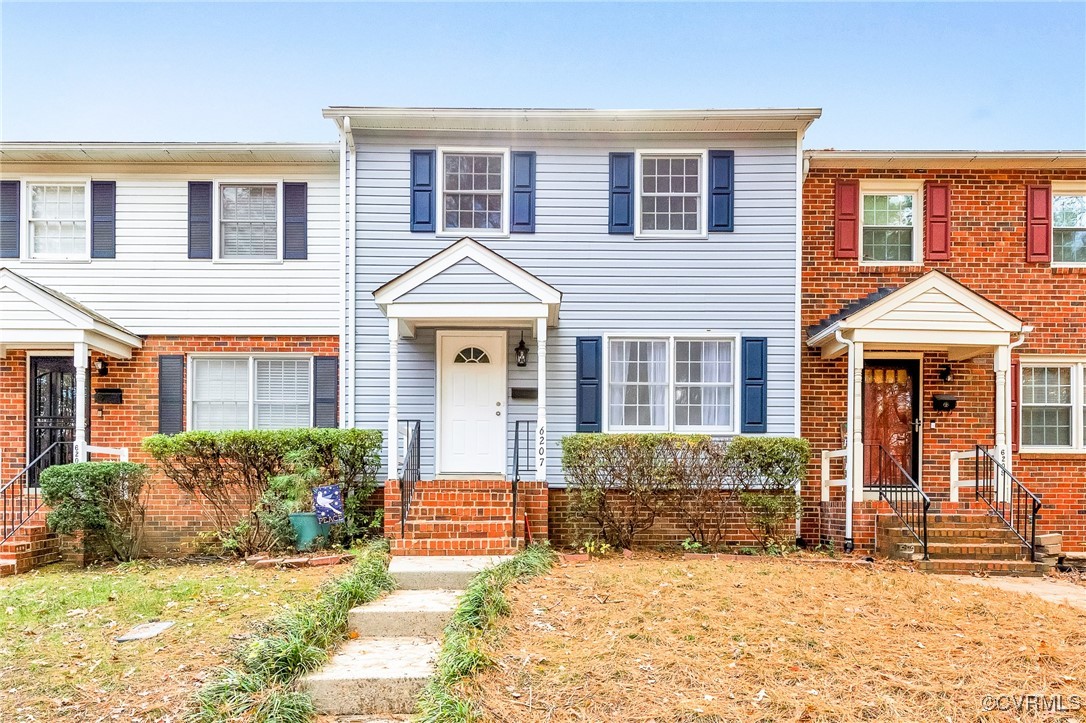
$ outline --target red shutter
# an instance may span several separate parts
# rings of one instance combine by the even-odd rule
[[[926,187],[925,212],[926,217],[925,240],[925,259],[929,261],[949,260],[950,256],[950,186],[946,183],[937,183],[927,182]]]
[[[859,235],[859,184],[855,181],[837,181],[835,195],[835,257],[843,259],[857,259],[859,255],[858,245]]]
[[[1010,423],[1011,438],[1011,448],[1012,452],[1019,452],[1020,428],[1020,421],[1019,404],[1021,380],[1020,369],[1020,362],[1012,359],[1010,369],[1011,425]]]
[[[1052,229],[1051,206],[1051,187],[1044,185],[1029,185],[1027,189],[1026,229],[1027,233],[1027,262],[1051,262],[1051,235]]]

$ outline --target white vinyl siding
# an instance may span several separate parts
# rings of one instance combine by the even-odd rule
[[[1053,223],[1052,255],[1053,264],[1086,265],[1086,193],[1078,194],[1061,194],[1054,191],[1052,200]]]
[[[1086,451],[1086,361],[1071,363],[1024,362],[1021,371],[1021,397],[1020,442],[1024,450]]]
[[[28,219],[30,257],[37,259],[84,259],[89,257],[89,226],[87,220],[89,209],[89,195],[86,183],[68,183],[60,184],[32,183],[27,186],[29,198]]]
[[[278,255],[278,187],[274,184],[251,185],[237,184],[219,184],[220,258],[263,259],[275,259]]]
[[[312,374],[311,358],[268,356],[250,357],[215,356],[191,358],[189,379],[190,411],[190,429],[213,431],[243,429],[285,429],[311,426],[313,417],[311,388]]]

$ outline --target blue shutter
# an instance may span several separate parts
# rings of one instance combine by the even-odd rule
[[[709,211],[708,232],[729,232],[734,230],[734,151],[714,150],[709,152]]]
[[[535,229],[535,185],[536,153],[527,151],[511,152],[510,224],[510,233],[533,233]]]
[[[111,181],[91,181],[91,258],[116,258],[116,183]]]
[[[313,359],[313,415],[313,423],[314,427],[333,428],[338,427],[338,411],[339,407],[338,390],[339,373],[338,368],[338,358],[333,356],[320,356]]]
[[[288,260],[302,260],[307,259],[307,182],[283,182],[283,259]]]
[[[611,153],[609,177],[610,181],[609,202],[609,234],[634,234],[633,214],[634,158],[634,153]]]
[[[435,166],[436,150],[411,150],[411,170],[410,183],[411,187],[410,222],[410,231],[415,232],[435,232]]]
[[[747,337],[742,339],[742,369],[743,373],[741,414],[742,418],[741,433],[767,433],[767,371],[768,365],[767,354],[768,340],[764,337]]]
[[[16,180],[0,181],[0,258],[18,258],[20,254],[20,182]]]
[[[188,182],[188,257],[192,259],[212,259],[212,192],[213,186],[211,182]]]
[[[576,337],[576,432],[602,432],[602,347],[603,341],[601,337]]]
[[[158,416],[159,420],[158,431],[162,434],[175,434],[183,431],[184,389],[184,355],[159,355],[158,360],[159,368],[158,391]]]

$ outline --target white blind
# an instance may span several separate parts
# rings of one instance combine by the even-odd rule
[[[277,258],[277,190],[275,185],[222,185],[221,190],[221,212],[222,256],[237,258]]]
[[[249,428],[249,398],[248,359],[194,359],[192,367],[192,408],[193,412],[192,429],[212,431],[243,429]]]
[[[255,395],[255,426],[260,429],[279,429],[311,426],[312,415],[311,406],[311,380],[310,361],[306,359],[257,359],[255,363],[256,372]]]

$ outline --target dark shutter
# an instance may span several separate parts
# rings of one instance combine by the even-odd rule
[[[527,151],[516,151],[511,153],[510,232],[517,233],[533,233],[535,229],[535,187],[536,153]]]
[[[609,180],[609,234],[634,234],[633,203],[634,169],[634,153],[610,153]]]
[[[283,182],[283,259],[288,260],[302,260],[307,259],[307,182]]]
[[[743,380],[742,403],[741,411],[742,415],[741,433],[767,433],[767,400],[768,339],[764,337],[747,337],[742,339],[742,360]]]
[[[931,261],[950,260],[950,185],[946,183],[934,183],[928,182],[925,187],[926,193],[925,207],[926,223],[924,244],[925,248],[925,259]]]
[[[601,337],[576,337],[576,432],[602,432],[602,347],[603,341]]]
[[[313,425],[317,427],[334,428],[338,426],[338,411],[339,407],[338,392],[339,373],[338,368],[338,358],[333,356],[320,356],[313,359]]]
[[[708,177],[709,193],[709,209],[708,232],[733,232],[734,200],[734,152],[725,150],[709,151],[709,173]]]
[[[1010,366],[1010,379],[1011,421],[1010,425],[1011,437],[1011,448],[1012,452],[1018,452],[1020,443],[1020,411],[1019,406],[1021,382],[1020,362],[1016,360],[1012,360]]]
[[[209,182],[188,182],[188,257],[192,259],[212,259],[212,196],[213,184]]]
[[[1050,262],[1052,257],[1051,246],[1052,226],[1051,203],[1051,187],[1046,185],[1029,185],[1027,189],[1027,262]]]
[[[158,358],[159,368],[158,401],[159,407],[159,421],[158,432],[164,434],[175,434],[183,431],[184,389],[184,355],[160,355]]]
[[[111,181],[91,181],[91,258],[116,258],[116,183]]]
[[[412,150],[410,155],[411,165],[410,179],[411,191],[410,216],[410,231],[415,232],[435,232],[435,162],[436,150]]]
[[[859,255],[859,184],[855,181],[838,181],[835,190],[835,224],[834,231],[835,257],[842,259],[857,259]]]
[[[0,181],[0,258],[18,258],[20,254],[20,182],[15,180],[9,181]]]

